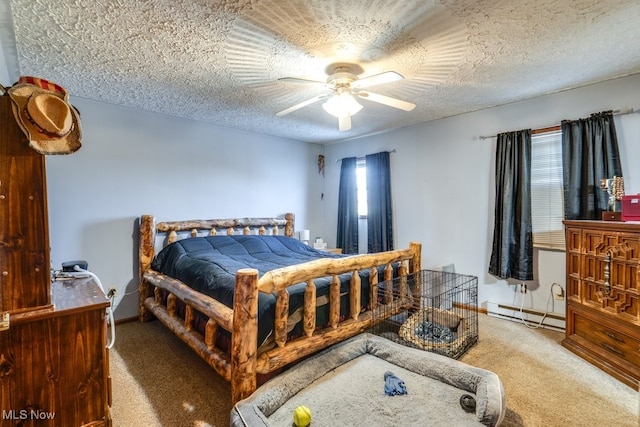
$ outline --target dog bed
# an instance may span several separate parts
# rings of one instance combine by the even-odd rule
[[[467,319],[453,312],[431,307],[427,307],[413,314],[403,323],[399,330],[398,335],[403,339],[416,347],[457,359],[465,350],[473,344],[474,337],[470,330]]]
[[[302,362],[264,384],[249,397],[237,403],[231,411],[231,427],[291,425],[293,409],[302,404],[310,408],[313,426],[344,425],[405,425],[422,423],[434,426],[500,425],[506,410],[503,384],[495,373],[437,354],[405,346],[375,335],[364,333],[338,344]],[[406,384],[407,394],[390,397],[384,393],[385,373],[391,371]],[[469,402],[470,397],[475,401],[475,411],[463,405]]]

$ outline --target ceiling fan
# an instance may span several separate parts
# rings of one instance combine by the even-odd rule
[[[363,90],[362,89],[381,84],[397,81],[404,79],[402,75],[394,71],[389,71],[362,78],[357,77],[364,71],[357,64],[338,63],[329,65],[326,70],[328,77],[326,82],[290,77],[279,78],[278,81],[288,81],[301,83],[320,84],[326,86],[329,91],[299,103],[277,113],[277,117],[285,115],[323,99],[327,99],[323,107],[328,113],[338,118],[339,131],[347,131],[351,129],[351,117],[361,110],[363,106],[357,102],[354,96],[406,111],[411,111],[415,108],[415,104],[387,96]]]

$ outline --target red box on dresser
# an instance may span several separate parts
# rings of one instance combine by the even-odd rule
[[[622,197],[622,221],[640,221],[640,193],[635,195],[626,195]]]

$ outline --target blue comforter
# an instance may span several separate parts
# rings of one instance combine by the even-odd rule
[[[235,275],[240,268],[256,268],[261,276],[268,271],[278,268],[302,263],[320,258],[336,258],[345,256],[317,250],[293,238],[281,236],[232,235],[203,237],[188,238],[174,242],[159,252],[152,262],[153,269],[181,281],[195,290],[208,295],[229,307],[233,307]],[[258,300],[258,346],[272,333],[275,314],[275,297],[269,294],[259,293]],[[289,288],[290,298],[290,314],[303,306],[305,283],[300,283]],[[315,280],[317,297],[328,294],[330,278],[324,278]],[[341,293],[349,292],[349,275],[343,275]],[[368,292],[362,291],[362,306],[368,304]],[[326,319],[322,317],[322,310],[318,310],[318,326],[322,325]],[[368,287],[368,272],[364,270],[362,283]],[[348,303],[341,302],[341,309],[348,310]]]

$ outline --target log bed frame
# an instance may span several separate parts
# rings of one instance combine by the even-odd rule
[[[259,278],[257,270],[249,268],[237,271],[233,309],[204,294],[193,290],[181,282],[153,270],[150,265],[155,254],[156,240],[164,235],[166,244],[174,242],[182,231],[192,237],[203,234],[214,235],[220,230],[226,230],[226,234],[235,234],[237,229],[249,235],[252,229],[259,234],[278,234],[281,227],[285,236],[294,237],[294,214],[287,214],[282,218],[253,218],[181,221],[156,223],[152,215],[141,215],[139,227],[139,321],[144,322],[157,318],[230,383],[232,405],[249,396],[257,389],[257,374],[269,374],[305,357],[360,333],[371,327],[374,319],[382,320],[382,312],[386,318],[419,302],[408,290],[405,280],[400,280],[402,292],[387,292],[387,298],[378,303],[378,268],[385,265],[384,280],[392,279],[392,263],[399,263],[398,273],[402,278],[421,269],[421,244],[412,242],[408,249],[338,258],[326,258],[270,271]],[[272,293],[276,298],[276,313],[274,325],[275,346],[259,354],[257,339],[257,310],[258,292]],[[345,273],[355,273],[370,268],[371,310],[360,311],[360,275],[352,274],[350,286],[349,317],[340,322],[340,286],[338,275]],[[287,341],[287,325],[289,305],[287,287],[307,282],[304,298],[303,335]],[[333,277],[329,293],[329,326],[323,329],[316,329],[316,291],[313,278]],[[216,334],[220,327],[231,334],[230,352],[216,346]],[[196,312],[207,318],[203,334],[193,326]],[[180,302],[184,305],[184,310],[175,309]],[[394,296],[401,300],[390,301]]]

